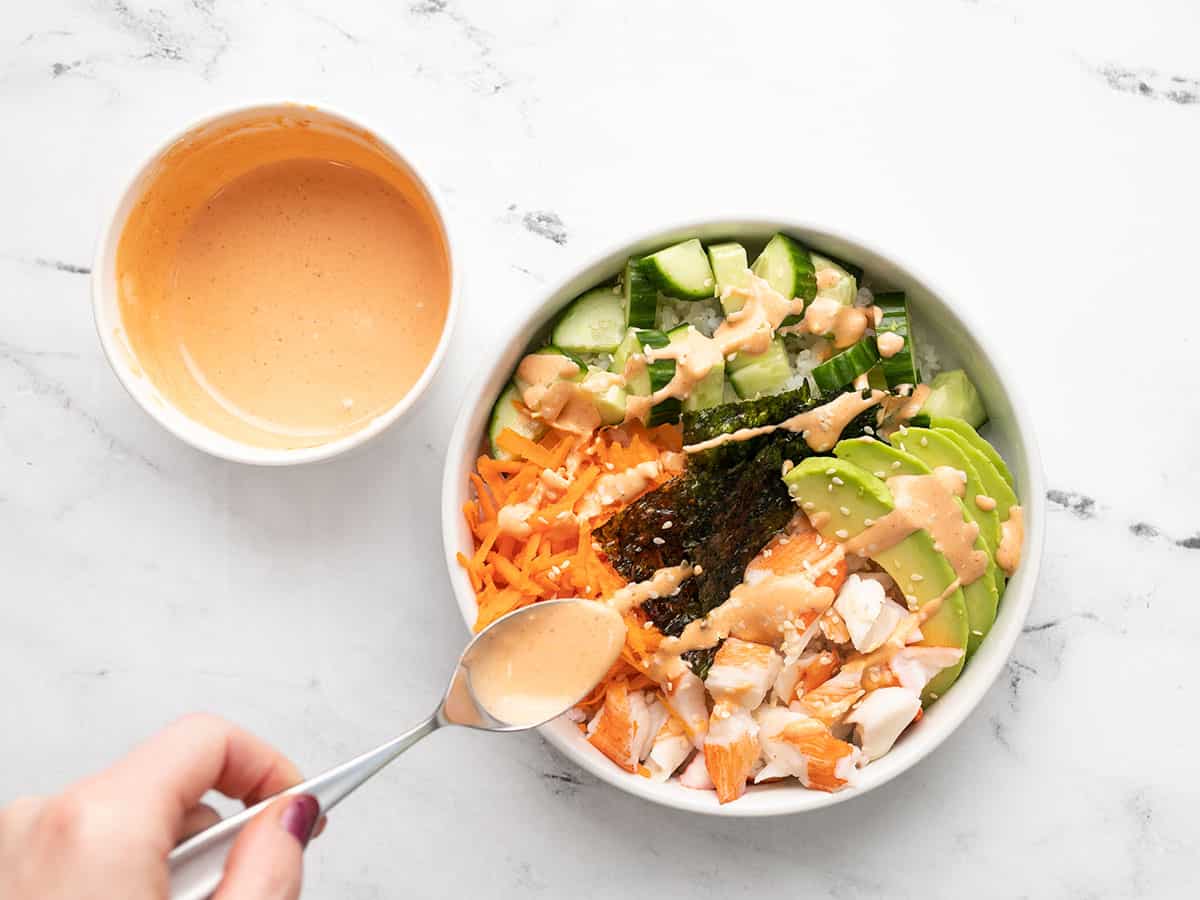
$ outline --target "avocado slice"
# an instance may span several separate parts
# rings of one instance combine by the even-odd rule
[[[1003,580],[1003,576],[981,535],[975,541],[975,549],[987,553],[988,567],[983,576],[963,588],[969,628],[967,651],[967,658],[974,654],[995,621]],[[864,438],[842,440],[834,449],[835,456],[861,466],[884,480],[895,475],[925,475],[931,473],[932,469],[914,455],[871,438]],[[963,516],[966,521],[971,521],[968,510],[963,508]],[[965,507],[967,502],[959,500],[960,507]]]
[[[991,444],[980,435],[969,423],[962,419],[953,417],[929,416],[930,426],[934,428],[942,428],[952,431],[976,449],[990,461],[1010,488],[1014,486],[1014,479],[1004,460]]]
[[[810,457],[794,467],[783,479],[792,497],[807,513],[826,512],[829,518],[817,530],[827,539],[842,541],[858,535],[867,527],[866,520],[880,519],[894,508],[892,496],[883,481],[858,466],[843,459],[824,457]],[[915,532],[893,547],[873,555],[872,559],[894,578],[907,595],[914,596],[919,606],[940,596],[954,581],[955,573],[943,555],[934,549],[932,537],[924,529]],[[921,628],[926,645],[957,647],[965,651],[968,640],[968,621],[962,589],[957,589],[945,597],[940,608]],[[937,699],[956,679],[962,667],[962,660],[958,664],[939,673],[926,688],[924,698],[927,703]]]
[[[988,458],[958,432],[934,424],[932,429],[955,442],[966,455],[979,474],[985,495],[996,501],[995,509],[1000,523],[1008,519],[1010,508],[1018,502],[1016,496],[1011,487]],[[964,502],[974,502],[974,497],[966,497]]]

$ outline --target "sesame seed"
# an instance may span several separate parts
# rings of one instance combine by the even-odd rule
[[[565,570],[570,567],[571,561],[568,559],[563,561],[561,569]]]
[[[660,537],[656,536],[652,539],[652,543],[656,545],[662,545],[666,542]]]
[[[807,510],[811,510],[815,508],[815,503],[812,501],[805,501],[802,505],[803,509]]]
[[[826,470],[825,474],[831,476],[836,475],[838,469],[831,467]]]
[[[693,567],[693,574],[697,576],[703,574],[704,570],[701,565],[698,564]]]
[[[827,485],[827,488],[828,492],[832,492],[834,487],[835,486],[831,483]]]
[[[983,636],[983,632],[980,630],[976,630],[972,629],[972,634],[976,636]]]
[[[898,459],[897,461],[893,461],[891,464],[891,468],[893,469],[897,469],[901,467],[901,463]]]
[[[919,582],[923,581],[923,576],[918,573],[913,573],[911,576],[911,581],[915,582]]]
[[[840,485],[838,486],[844,485],[844,481],[838,476],[834,476],[831,480],[833,484]]]
[[[670,520],[666,520],[661,527],[663,531],[664,530],[669,530],[673,526],[673,522]]]
[[[835,532],[835,534],[838,538],[842,540],[848,539],[849,535],[848,531],[845,529],[840,529]]]
[[[839,508],[839,512],[844,516],[850,516],[850,511],[848,507],[842,506]]]
[[[920,441],[921,446],[923,447],[927,447],[928,445],[928,441],[927,437],[922,437]]]
[[[883,471],[877,471],[873,473],[877,478],[884,479],[887,474]]]
[[[875,524],[875,520],[871,518],[866,518],[862,521],[865,527],[870,527]]]

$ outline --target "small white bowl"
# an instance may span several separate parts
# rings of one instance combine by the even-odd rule
[[[876,282],[908,293],[917,343],[933,344],[945,368],[964,367],[980,391],[990,415],[988,435],[1010,465],[1025,513],[1025,535],[1021,566],[1005,592],[994,626],[953,687],[900,739],[890,753],[859,771],[857,786],[832,794],[806,789],[795,782],[753,786],[737,801],[721,806],[712,792],[691,790],[673,780],[661,785],[619,769],[585,740],[577,726],[563,718],[542,727],[542,735],[576,764],[615,787],[653,802],[687,811],[722,816],[767,816],[814,810],[850,799],[893,779],[931,752],[974,710],[1005,665],[1031,606],[1042,552],[1045,513],[1043,474],[1032,427],[994,355],[960,312],[945,301],[929,280],[861,241],[797,221],[756,218],[695,222],[661,230],[597,255],[589,265],[551,291],[499,348],[492,367],[477,379],[460,413],[447,453],[442,504],[444,546],[451,579],[462,615],[470,627],[478,609],[470,581],[456,560],[456,553],[472,554],[471,537],[461,514],[470,497],[468,476],[481,449],[489,411],[522,354],[544,336],[552,319],[576,294],[620,272],[629,256],[645,253],[688,237],[736,239],[761,245],[776,231],[787,232],[806,245],[861,265]]]
[[[325,107],[283,101],[259,103],[225,109],[196,120],[163,142],[129,179],[106,227],[101,233],[92,270],[93,311],[100,340],[109,363],[124,387],[149,415],[177,437],[200,450],[231,461],[260,465],[289,465],[326,460],[363,445],[397,421],[424,393],[445,356],[458,314],[461,274],[442,204],[434,188],[408,154],[403,154],[375,130],[365,125],[359,117],[352,118]],[[141,369],[127,335],[121,318],[116,272],[117,249],[129,215],[144,192],[164,155],[173,147],[202,130],[273,115],[328,123],[366,134],[424,194],[444,241],[450,278],[450,289],[444,325],[438,344],[420,377],[398,402],[357,431],[328,443],[296,449],[264,448],[238,441],[196,422],[168,401]]]

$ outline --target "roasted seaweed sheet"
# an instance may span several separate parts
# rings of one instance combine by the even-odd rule
[[[678,635],[688,623],[724,602],[730,592],[742,579],[746,565],[789,520],[794,508],[780,474],[785,460],[797,462],[813,453],[801,436],[784,430],[750,440],[731,443],[692,455],[683,474],[631,504],[597,530],[598,541],[617,571],[630,582],[647,580],[657,569],[686,561],[702,566],[702,573],[685,581],[675,595],[648,601],[642,606],[655,625],[666,634]],[[743,428],[775,423],[832,399],[827,397],[814,403],[804,390],[739,403],[727,404],[684,417],[684,444],[692,444]],[[874,410],[867,410],[850,423],[842,436],[857,437],[874,421]]]

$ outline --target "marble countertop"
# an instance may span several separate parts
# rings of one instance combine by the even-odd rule
[[[442,455],[462,391],[498,333],[591,251],[668,220],[753,209],[843,226],[932,272],[1005,349],[1041,434],[1051,513],[1043,572],[1031,618],[1006,672],[960,731],[907,776],[869,795],[807,817],[762,821],[698,819],[648,805],[594,781],[531,735],[502,740],[468,733],[435,735],[344,806],[309,856],[308,897],[751,897],[770,889],[801,897],[1179,897],[1193,892],[1200,788],[1194,759],[1196,646],[1200,639],[1200,477],[1191,276],[1176,267],[1194,257],[1200,193],[1200,10],[1187,0],[778,3],[567,3],[166,0],[47,0],[6,6],[0,32],[0,504],[0,797],[55,789],[184,711],[207,708],[263,733],[313,772],[387,737],[427,710],[465,633],[449,592],[437,528]],[[106,366],[93,331],[87,274],[96,235],[122,181],[151,146],[185,121],[218,106],[267,97],[321,100],[357,112],[430,164],[465,254],[469,293],[447,364],[419,411],[356,457],[309,469],[255,470],[206,458],[174,440],[133,405]]]

